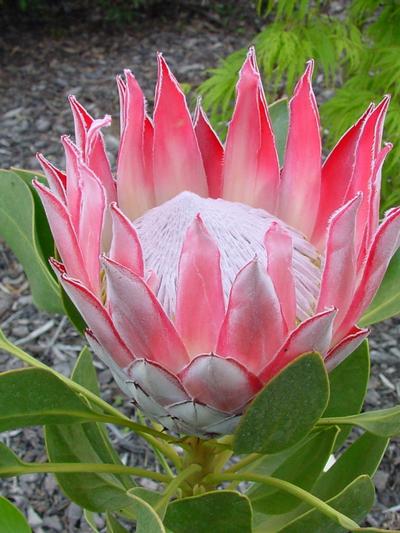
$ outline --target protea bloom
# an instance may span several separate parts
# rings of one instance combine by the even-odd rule
[[[110,117],[95,121],[73,97],[69,97],[75,121],[75,143],[63,136],[66,159],[65,174],[38,155],[51,189],[36,182],[63,263],[51,260],[60,281],[88,324],[87,338],[94,351],[110,367],[122,389],[133,398],[142,411],[172,430],[206,437],[231,432],[241,414],[257,392],[288,363],[306,351],[320,352],[329,370],[354,350],[369,332],[354,325],[375,295],[391,257],[399,245],[400,208],[390,210],[378,226],[381,167],[390,145],[381,147],[383,123],[389,99],[370,106],[357,123],[348,130],[322,165],[319,115],[311,84],[313,65],[310,61],[290,100],[290,121],[283,167],[279,163],[272,128],[253,48],[240,71],[235,109],[223,147],[199,105],[192,120],[183,94],[162,56],[158,56],[158,73],[153,120],[147,115],[144,96],[130,70],[117,80],[121,104],[121,137],[116,174],[114,178],[106,155],[101,128],[110,124]]]

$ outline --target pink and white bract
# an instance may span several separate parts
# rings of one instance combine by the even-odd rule
[[[379,226],[380,169],[391,145],[381,146],[384,119],[389,99],[371,107],[343,136],[322,165],[319,115],[311,84],[313,65],[310,61],[290,100],[290,121],[283,168],[280,167],[268,110],[253,48],[240,71],[235,108],[223,146],[199,105],[192,120],[184,95],[162,56],[158,55],[158,73],[153,120],[147,116],[144,95],[130,70],[117,80],[121,106],[121,138],[115,177],[111,171],[100,128],[110,125],[110,116],[95,121],[74,97],[69,97],[75,121],[75,142],[63,136],[66,159],[65,174],[39,155],[50,189],[36,180],[35,186],[43,202],[62,262],[51,261],[60,281],[88,324],[87,338],[95,353],[110,367],[121,388],[132,397],[141,410],[171,430],[205,437],[231,432],[249,402],[262,387],[291,361],[305,352],[318,351],[330,370],[359,345],[369,332],[355,325],[375,295],[391,258],[399,245],[400,208],[390,209]]]

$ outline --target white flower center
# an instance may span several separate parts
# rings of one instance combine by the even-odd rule
[[[148,211],[134,222],[142,245],[146,270],[154,270],[160,281],[157,296],[169,316],[173,318],[176,304],[176,293],[179,259],[186,231],[199,212],[206,227],[218,245],[221,256],[222,281],[226,300],[238,271],[256,255],[262,261],[266,263],[266,252],[263,242],[266,231],[275,220],[287,230],[293,241],[293,268],[295,280],[297,304],[297,318],[301,321],[314,314],[316,300],[318,296],[321,276],[321,257],[315,247],[299,232],[262,209],[254,208],[244,204],[218,199],[203,198],[191,192],[183,192],[170,200]]]

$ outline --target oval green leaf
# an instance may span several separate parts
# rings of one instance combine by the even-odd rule
[[[93,422],[83,424],[47,425],[45,431],[47,452],[51,462],[74,463],[91,463],[122,464],[118,455],[113,448],[104,425]],[[135,485],[129,476],[113,474],[89,473],[69,473],[67,474],[56,474],[57,481],[64,492],[70,499],[82,507],[94,512],[115,511],[132,504],[125,492]],[[88,349],[84,348],[79,357],[72,374],[72,379],[95,394],[99,393],[96,373],[92,361],[92,357]],[[93,406],[94,410],[98,409]]]
[[[333,449],[338,430],[337,428],[330,428],[329,431],[317,432],[309,437],[302,446],[298,448],[276,468],[269,468],[269,464],[274,463],[274,455],[265,457],[250,470],[263,475],[272,476],[289,482],[305,490],[310,491],[317,479],[321,474]],[[301,503],[298,499],[286,492],[280,491],[273,487],[259,484],[254,484],[246,494],[249,498],[253,509],[258,512],[263,512],[269,514],[281,514],[289,511]]]
[[[4,497],[0,496],[0,529],[1,533],[31,533],[31,529],[28,524],[23,514],[10,502]]]
[[[312,492],[321,499],[325,500],[332,497],[336,494],[345,489],[345,487],[361,475],[367,475],[371,477],[374,475],[382,459],[388,444],[388,439],[383,437],[376,436],[366,432],[348,447],[328,470],[322,474]]]
[[[355,521],[360,522],[367,514],[373,505],[375,497],[374,485],[368,476],[360,476],[333,498],[327,501],[330,506]],[[291,533],[303,533],[307,532],[318,533],[346,533],[349,531],[336,523],[316,509],[314,509],[302,515],[280,529],[275,530],[278,532]]]
[[[370,368],[370,363],[368,342],[366,339],[357,349],[334,369],[329,373],[330,393],[329,403],[323,416],[325,417],[346,416],[360,413],[367,390],[369,380]],[[341,432],[336,441],[335,447],[338,448],[344,443],[350,431],[350,428],[341,428]]]
[[[366,412],[354,416],[326,418],[321,419],[321,424],[338,425],[344,425],[357,426],[375,435],[383,437],[394,437],[400,435],[400,406],[396,406],[391,408]]]
[[[234,436],[233,448],[236,454],[240,454],[256,452],[272,454],[288,448],[298,442],[309,433],[324,411],[329,400],[329,382],[323,361],[319,354],[309,353],[301,356],[285,368],[273,379],[266,386],[256,397],[241,420]]]
[[[106,416],[93,411],[62,381],[49,371],[36,368],[27,368],[10,371],[0,374],[0,431],[4,431],[28,426],[57,423],[64,424],[93,420],[98,421],[107,420]]]
[[[248,497],[233,491],[221,490],[219,491],[213,491],[199,496],[195,496],[174,501],[168,506],[164,521],[167,528],[176,533],[251,533],[252,512]]]
[[[128,494],[131,499],[131,503],[137,519],[136,524],[136,533],[166,533],[166,531],[159,516],[149,503],[137,496],[136,494],[129,492]]]
[[[38,308],[51,312],[63,312],[59,286],[55,279],[50,272],[47,263],[47,258],[42,255],[42,248],[38,240],[35,226],[36,222],[35,213],[35,202],[32,192],[23,179],[14,172],[10,171],[0,170],[0,233],[22,264],[29,280],[33,298]]]

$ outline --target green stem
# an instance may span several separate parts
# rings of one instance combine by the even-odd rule
[[[105,473],[124,474],[151,479],[165,483],[168,483],[171,479],[170,477],[160,473],[146,470],[146,469],[115,464],[87,463],[36,463],[32,464],[13,465],[9,467],[0,467],[0,476],[5,476],[22,475],[34,473]]]
[[[172,447],[167,444],[161,443],[160,442],[154,443],[149,442],[155,454],[165,471],[170,477],[175,477],[165,457],[169,458],[177,469],[181,469],[182,465],[181,459]],[[145,421],[143,414],[137,409],[136,413],[139,420],[142,425],[144,425]],[[162,449],[162,452],[159,450]]]
[[[253,453],[248,455],[244,458],[233,465],[224,471],[224,473],[234,473],[238,471],[259,459],[262,455],[257,453]]]
[[[229,481],[245,481],[256,482],[271,486],[289,493],[313,507],[317,509],[321,512],[346,529],[350,530],[354,530],[359,528],[358,524],[326,503],[310,493],[301,488],[286,481],[271,477],[252,473],[243,473],[235,474],[224,473],[220,474],[212,474],[205,477],[203,481],[211,483]]]
[[[346,417],[341,417],[323,418],[319,419],[316,425],[330,425],[328,426],[335,425],[357,425],[357,421],[354,420],[353,416],[350,416]]]
[[[179,473],[169,484],[165,489],[162,497],[153,508],[158,512],[168,503],[170,499],[175,493],[185,480],[195,473],[201,471],[201,466],[196,464],[192,464]]]

